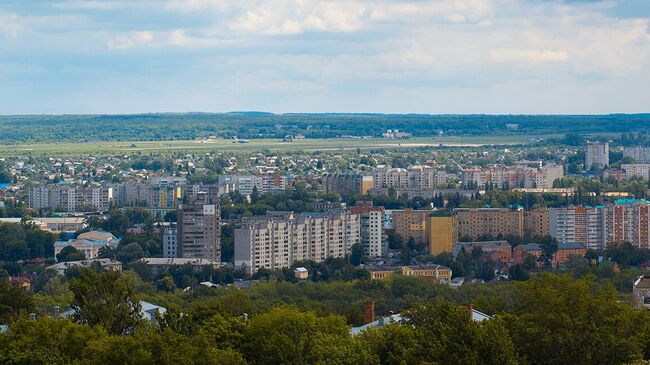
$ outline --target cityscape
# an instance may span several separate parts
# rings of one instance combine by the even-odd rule
[[[0,134],[0,364],[525,364],[650,364],[650,117],[647,100],[650,70],[650,6],[638,0],[425,0],[383,1],[341,0],[185,1],[51,0],[32,3],[10,0],[0,5]]]

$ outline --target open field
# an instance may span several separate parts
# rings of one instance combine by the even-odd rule
[[[222,151],[243,152],[253,152],[265,149],[283,151],[299,150],[310,151],[344,150],[359,148],[363,149],[400,148],[443,145],[448,146],[512,145],[527,142],[532,136],[477,136],[455,137],[425,137],[402,140],[374,139],[312,139],[296,140],[292,142],[284,142],[277,140],[264,139],[252,140],[248,143],[234,143],[228,140],[216,140],[207,142],[190,140],[178,141],[103,142],[93,143],[59,143],[37,144],[0,145],[0,156],[43,155],[71,155],[114,154],[190,152],[218,152]],[[543,136],[547,138],[554,136]]]

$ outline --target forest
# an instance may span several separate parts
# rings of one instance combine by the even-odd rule
[[[0,143],[19,143],[32,142],[45,143],[60,142],[190,140],[212,136],[224,138],[282,138],[288,135],[302,134],[307,138],[333,138],[347,135],[380,137],[387,129],[397,129],[417,136],[456,135],[477,135],[510,134],[539,135],[565,133],[624,133],[644,130],[650,122],[650,114],[574,115],[432,115],[410,114],[391,115],[377,114],[281,114],[240,112],[214,114],[204,113],[113,115],[46,115],[24,116],[0,116]]]

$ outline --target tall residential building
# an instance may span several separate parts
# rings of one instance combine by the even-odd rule
[[[113,196],[116,204],[123,206],[151,207],[151,190],[149,185],[136,181],[126,181],[113,185]]]
[[[184,258],[202,258],[217,261],[221,260],[220,227],[220,207],[218,203],[209,204],[207,201],[207,194],[203,194],[199,193],[195,199],[189,204],[180,204],[178,212],[177,234],[178,256]]]
[[[642,178],[644,180],[650,180],[650,163],[636,163],[634,164],[621,164],[621,170],[625,171],[624,178],[628,179],[636,177]]]
[[[285,190],[289,184],[287,177],[276,173],[267,173],[259,175],[231,175],[221,176],[219,179],[219,186],[227,186],[229,191],[237,191],[243,195],[252,195],[254,188],[261,194]]]
[[[606,208],[604,217],[605,227],[605,244],[629,242],[640,248],[650,248],[650,201],[634,199],[620,199],[615,202],[615,204]]]
[[[411,166],[407,169],[401,168],[394,168],[384,165],[380,165],[373,171],[374,188],[381,190],[392,188],[397,190],[426,191],[433,191],[436,187],[436,170],[430,166],[422,165],[417,165]]]
[[[503,166],[494,166],[483,168],[476,167],[464,169],[462,175],[463,185],[467,188],[473,188],[482,189],[490,186],[499,189],[530,188],[541,188],[545,189],[552,188],[554,181],[564,176],[564,170],[562,165],[549,164],[538,168],[534,168],[518,166],[513,167]]]
[[[594,166],[599,169],[602,169],[609,164],[609,144],[606,142],[587,142],[585,146],[585,169],[590,170]]]
[[[51,184],[32,187],[29,190],[28,204],[31,208],[70,212],[91,211],[91,210],[108,211],[113,200],[113,191],[112,187],[100,185],[92,185],[86,186],[67,184]]]
[[[524,231],[524,221],[523,209],[495,208],[456,208],[458,224],[458,234],[463,240],[476,241],[487,237],[495,239],[510,236],[523,237]]]
[[[451,252],[454,244],[458,243],[458,220],[454,214],[435,213],[428,217],[429,249],[429,254],[436,255],[445,252]]]
[[[634,159],[636,163],[641,164],[650,164],[650,147],[625,147],[623,151],[623,157],[630,157]]]
[[[334,174],[328,174],[324,179],[324,188],[327,193],[338,193],[343,196],[351,196],[361,194],[363,189],[364,176],[356,173],[338,173]]]
[[[178,243],[177,228],[166,228],[163,232],[163,258],[174,258],[178,257],[178,248],[177,241]]]
[[[523,216],[524,228],[524,235],[531,237],[541,237],[548,236],[550,233],[549,210],[545,208],[541,208],[536,210],[524,211]]]
[[[360,216],[361,245],[365,256],[372,257],[378,257],[385,256],[388,248],[387,239],[384,229],[385,220],[384,219],[384,207],[374,207],[371,201],[358,201],[356,206],[349,208],[349,211]]]
[[[604,206],[590,207],[573,206],[562,208],[553,208],[549,209],[549,217],[550,235],[555,238],[559,242],[576,242],[581,244],[588,248],[599,250],[604,248],[605,244],[605,239],[604,235],[605,229],[605,223],[604,218],[606,210]]]
[[[418,210],[407,209],[403,210],[392,210],[392,226],[396,234],[400,236],[404,243],[413,238],[416,244],[428,243],[429,239],[428,228],[428,219],[431,214],[431,210]]]
[[[289,267],[296,261],[311,260],[318,262],[322,261],[329,257],[342,258],[349,254],[351,246],[360,242],[360,223],[359,216],[342,210],[333,210],[328,212],[295,214],[291,212],[270,212],[265,216],[251,217],[243,219],[241,228],[235,229],[235,248],[234,259],[236,267],[244,267],[249,273],[253,273],[262,268],[271,269],[279,269]]]

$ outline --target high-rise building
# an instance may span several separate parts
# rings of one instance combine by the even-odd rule
[[[365,256],[372,257],[378,257],[385,256],[388,248],[387,239],[384,229],[385,220],[384,219],[384,207],[374,207],[371,201],[358,201],[356,206],[349,208],[349,211],[360,216],[361,245]]]
[[[113,200],[113,191],[112,187],[95,184],[87,186],[68,184],[53,184],[49,185],[43,185],[30,188],[28,201],[31,208],[70,212],[90,211],[94,210],[103,211],[108,211]]]
[[[549,209],[549,221],[550,235],[555,238],[559,242],[576,242],[581,244],[588,248],[598,250],[603,249],[605,244],[604,235],[605,229],[604,220],[605,206],[589,207],[573,206],[562,208],[553,208]]]
[[[440,213],[435,213],[428,218],[429,248],[429,255],[436,255],[445,252],[452,252],[453,245],[458,242],[458,222],[456,216],[452,214]]]
[[[606,142],[587,142],[585,146],[585,169],[590,170],[594,166],[599,169],[602,169],[609,164],[609,144]]]
[[[318,262],[322,261],[329,257],[341,258],[347,256],[351,250],[351,246],[360,242],[360,225],[359,216],[342,210],[333,210],[328,212],[295,214],[291,212],[270,212],[265,216],[250,217],[243,219],[241,228],[235,229],[235,266],[245,268],[250,274],[262,268],[271,269],[289,268],[295,261],[312,260]]]
[[[173,228],[168,228],[164,229],[163,234],[163,258],[174,258],[178,257],[178,248],[177,241],[178,243],[177,229],[172,227]]]
[[[178,256],[184,258],[202,258],[216,261],[220,261],[221,257],[220,226],[220,207],[218,203],[209,204],[207,201],[207,194],[203,193],[199,193],[189,204],[180,204],[178,212],[177,235]]]
[[[554,181],[563,177],[565,172],[562,165],[549,164],[538,168],[534,168],[518,166],[513,167],[503,166],[492,166],[484,168],[475,167],[464,169],[462,174],[463,186],[470,188],[483,189],[489,187],[500,189],[529,188],[541,188],[545,189],[552,188]]]
[[[650,248],[650,201],[637,199],[622,199],[615,201],[614,205],[606,207],[604,219],[605,227],[605,244],[629,242],[638,247],[647,249]]]
[[[403,210],[392,210],[392,226],[396,234],[400,236],[404,243],[405,243],[412,238],[416,244],[421,244],[428,243],[429,239],[428,229],[428,218],[431,214],[431,210],[418,210],[407,209]]]
[[[650,147],[625,147],[623,151],[623,157],[630,157],[634,159],[636,163],[641,164],[650,164]]]
[[[636,177],[641,178],[644,180],[650,180],[650,164],[646,163],[637,163],[633,164],[621,164],[621,170],[625,171],[624,178],[628,179]]]
[[[524,235],[527,235],[529,237],[542,237],[550,235],[549,216],[549,210],[545,208],[541,208],[539,209],[531,210],[523,212],[524,231]]]
[[[456,208],[458,224],[458,233],[461,238],[466,241],[474,241],[487,238],[496,239],[510,236],[523,237],[524,230],[523,215],[523,209],[519,208],[514,209],[504,208]]]

